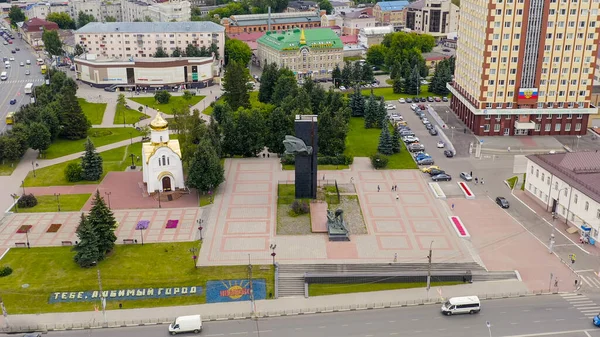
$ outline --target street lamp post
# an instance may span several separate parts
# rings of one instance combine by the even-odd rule
[[[489,337],[492,337],[491,327],[491,323],[488,321],[486,321],[486,325],[488,329],[489,333]]]
[[[62,211],[61,210],[59,197],[60,195],[60,193],[54,193],[54,195],[56,199],[57,202],[58,212]]]
[[[136,168],[134,161],[135,155],[135,154],[131,153],[133,154],[130,154],[131,160],[131,167],[129,168],[134,169]]]
[[[108,205],[109,209],[111,209],[110,196],[112,192],[105,192],[105,194],[107,197]]]
[[[34,179],[36,176],[36,172],[35,170],[36,164],[33,160],[31,163],[33,172]]]
[[[25,187],[24,180],[22,180],[22,183],[23,195],[25,195]]]
[[[18,213],[18,203],[16,201],[18,200],[19,196],[17,194],[13,193],[12,195],[11,193],[11,197],[12,197],[14,201],[15,213]]]
[[[28,237],[28,233],[30,229],[30,227],[27,227],[25,231],[26,237],[26,244],[28,249],[30,249],[30,243]]]
[[[160,190],[158,190],[158,205],[160,209],[161,207],[161,199]]]
[[[202,223],[203,225],[204,220],[200,219],[197,220],[198,226],[198,228],[200,236],[200,241],[203,241],[203,234],[202,232],[203,228]]]
[[[192,257],[194,264],[194,268],[197,268],[196,261],[198,257],[197,258],[196,252],[199,250],[195,247],[193,247],[188,250],[192,253]]]
[[[275,266],[275,260],[276,252],[275,254],[276,244],[272,244],[271,243],[270,248],[272,250],[271,257],[272,255],[273,266]]]

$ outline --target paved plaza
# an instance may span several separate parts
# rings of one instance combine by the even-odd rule
[[[276,234],[277,184],[281,181],[294,179],[294,171],[281,171],[278,159],[232,159],[226,161],[226,182],[220,187],[208,223],[205,241],[199,260],[199,265],[233,265],[247,262],[249,257],[253,263],[267,263],[272,260],[270,246],[276,243],[276,258],[278,262],[299,264],[320,263],[346,263],[393,262],[396,253],[398,262],[425,262],[431,241],[439,258],[455,262],[470,262],[475,261],[463,240],[457,237],[448,220],[448,210],[444,203],[433,198],[421,173],[415,170],[405,171],[375,171],[370,168],[369,159],[357,157],[351,170],[319,172],[319,179],[333,180],[347,184],[353,179],[359,197],[368,235],[352,235],[349,242],[329,242],[326,233],[290,236]],[[393,185],[399,186],[396,192],[391,191]]]

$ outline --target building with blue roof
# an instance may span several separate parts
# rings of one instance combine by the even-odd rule
[[[411,3],[408,1],[384,1],[380,2],[377,2],[373,9],[373,15],[376,19],[379,24],[384,25],[391,25],[397,27],[403,27],[405,22],[405,8]]]

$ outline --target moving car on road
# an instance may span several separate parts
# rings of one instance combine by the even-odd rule
[[[168,330],[171,335],[175,335],[179,333],[193,332],[197,334],[202,331],[202,320],[200,315],[192,315],[188,316],[181,316],[176,318],[174,322],[169,325]]]
[[[505,209],[508,209],[509,207],[509,202],[503,197],[497,197],[495,201],[501,207]]]
[[[441,310],[442,313],[449,316],[455,314],[463,314],[467,313],[472,314],[480,312],[481,309],[480,304],[480,299],[476,296],[469,296],[467,297],[455,297],[448,299],[448,301],[442,305]]]
[[[451,158],[455,156],[454,155],[453,151],[449,150],[445,150],[444,153],[444,154],[447,158]]]
[[[461,172],[460,175],[461,178],[466,181],[472,181],[472,176],[467,172]]]
[[[444,173],[432,177],[432,180],[437,182],[438,181],[451,181],[452,177],[449,175]]]
[[[592,320],[593,324],[597,327],[600,327],[600,314],[598,315],[597,315],[593,317],[593,322]]]
[[[14,98],[10,100],[10,105],[15,105],[17,102],[18,101]]]
[[[444,142],[440,140],[441,141],[438,141],[436,146],[438,147],[436,148],[443,148],[445,147],[445,143]]]

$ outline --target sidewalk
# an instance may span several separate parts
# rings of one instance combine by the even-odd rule
[[[430,289],[428,301],[427,291],[423,288],[312,297],[308,298],[286,298],[256,301],[255,317],[268,317],[331,312],[430,304],[439,304],[443,299],[456,296],[477,295],[482,299],[486,299],[524,296],[530,293],[521,281],[495,281],[434,288]],[[203,320],[208,321],[231,319],[247,319],[253,316],[250,302],[237,302],[139,309],[110,310],[106,312],[106,326],[115,327],[173,322],[176,317],[193,313],[202,314]],[[11,332],[29,330],[46,331],[79,328],[101,327],[104,321],[102,312],[84,312],[14,315],[10,315],[10,308],[6,308],[9,312],[8,321]],[[4,327],[6,322],[3,317],[0,317],[0,326]],[[127,300],[122,303],[127,308]],[[540,294],[543,290],[535,292]]]

